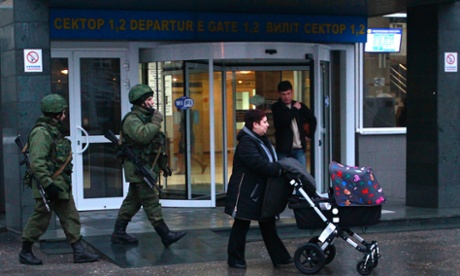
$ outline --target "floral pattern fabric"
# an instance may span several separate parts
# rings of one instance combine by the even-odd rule
[[[384,194],[371,167],[360,167],[344,165],[336,162],[330,162],[329,169],[331,176],[333,193],[336,203],[340,206],[350,206],[373,205],[380,205],[386,202]]]

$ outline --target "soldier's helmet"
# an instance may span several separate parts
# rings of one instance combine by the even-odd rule
[[[140,101],[144,101],[146,99],[151,96],[153,96],[153,91],[148,85],[142,84],[137,84],[131,88],[128,95],[129,101],[132,105]]]
[[[66,101],[61,95],[55,94],[50,94],[46,96],[41,100],[41,112],[44,113],[60,113],[65,109],[69,106],[68,105]]]

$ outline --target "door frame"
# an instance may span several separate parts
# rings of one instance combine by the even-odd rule
[[[331,62],[331,45],[324,45],[305,43],[285,43],[281,42],[277,43],[259,42],[255,43],[249,42],[230,42],[226,43],[200,43],[172,44],[154,45],[156,47],[140,49],[139,62],[183,61],[204,60],[209,60],[209,72],[214,72],[213,66],[214,60],[229,59],[265,59],[285,61],[304,60],[312,57],[314,74],[314,105],[315,115],[318,120],[318,130],[315,134],[315,143],[314,154],[315,158],[314,163],[314,173],[317,183],[317,188],[322,189],[321,183],[328,180],[323,179],[323,171],[329,169],[324,167],[323,156],[323,151],[319,147],[322,134],[327,130],[321,129],[323,117],[322,116],[324,105],[323,96],[321,92],[322,75],[319,73],[321,60]],[[211,185],[215,185],[215,176],[213,168],[215,164],[213,162],[213,137],[210,137],[211,145]],[[350,64],[345,68],[349,71],[354,69],[354,59],[346,59]],[[350,160],[350,155],[354,156],[354,152],[345,149],[346,160]],[[345,48],[346,54],[353,54],[354,48],[354,44],[352,48]],[[348,121],[346,128],[353,129],[354,125],[348,122],[354,122],[354,118]],[[213,122],[210,126],[211,136],[214,131]],[[210,100],[213,95],[212,85],[209,94]],[[213,82],[212,78],[213,74],[209,74],[209,83]],[[212,202],[211,208],[215,206],[215,202]],[[210,109],[210,117],[214,111]],[[354,117],[354,112],[350,116]]]
[[[73,156],[72,191],[76,206],[78,211],[118,209],[121,205],[128,192],[129,184],[124,178],[124,172],[122,173],[123,193],[120,197],[93,198],[87,199],[84,198],[84,183],[83,154],[89,144],[87,143],[111,143],[102,135],[88,137],[82,126],[81,115],[81,109],[80,78],[80,58],[120,58],[120,82],[121,114],[125,114],[129,111],[126,107],[128,106],[127,87],[124,82],[128,79],[127,72],[124,67],[127,62],[127,50],[117,49],[109,49],[93,48],[89,49],[51,49],[51,58],[68,58],[69,73],[68,77],[69,85],[69,116],[70,136],[68,137],[72,143],[72,148]],[[121,120],[121,118],[115,118],[114,119]],[[81,146],[86,143],[86,147]]]
[[[109,46],[105,43],[93,43],[88,49],[87,44],[75,42],[56,42],[52,43],[51,57],[69,58],[69,67],[72,60],[72,52],[80,51],[95,52],[100,54],[115,51],[122,51],[127,53],[127,63],[122,65],[126,70],[126,80],[122,85],[122,116],[129,111],[130,105],[127,100],[128,89],[140,79],[139,70],[135,69],[138,63],[174,60],[188,61],[209,59],[209,71],[214,71],[213,59],[238,59],[242,57],[249,57],[253,59],[292,59],[305,60],[307,53],[311,54],[313,62],[313,68],[320,68],[320,60],[331,60],[330,50],[343,52],[340,72],[341,84],[340,98],[341,96],[340,118],[342,127],[340,138],[342,163],[355,164],[355,153],[354,136],[356,123],[360,113],[357,103],[359,99],[359,90],[363,88],[359,76],[362,71],[362,59],[359,59],[359,44],[338,44],[322,45],[306,43],[260,42],[194,43],[178,43],[138,42],[116,43]],[[315,74],[314,87],[314,105],[315,115],[318,119],[318,126],[322,125],[321,113],[324,102],[319,93],[320,74]],[[196,206],[188,200],[162,200],[162,206],[178,207],[182,206],[193,207],[215,207],[215,199],[208,203]],[[317,182],[321,185],[324,181],[321,176],[324,169],[318,153],[322,150],[315,146],[315,173]],[[72,97],[75,79],[74,74],[69,74],[69,97]],[[210,164],[211,179],[215,180],[214,164]],[[317,145],[321,131],[319,128],[315,135],[315,142]],[[69,115],[75,118],[74,109],[69,105]],[[70,127],[75,130],[76,122],[70,120]],[[73,182],[76,183],[75,174],[73,174]],[[78,198],[74,188],[74,197]],[[214,91],[209,91],[211,97]],[[276,50],[275,54],[271,51],[266,50]],[[72,144],[76,147],[75,139]],[[127,183],[123,182],[126,190]],[[214,74],[210,74],[211,81]],[[215,158],[211,155],[211,162]],[[88,205],[88,210],[93,209]],[[130,71],[129,67],[135,68]]]

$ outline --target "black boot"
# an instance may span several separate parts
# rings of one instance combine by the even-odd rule
[[[27,241],[23,241],[21,251],[19,255],[19,259],[20,263],[24,264],[33,265],[40,265],[44,263],[34,255],[32,251],[32,247],[33,243]]]
[[[182,231],[174,232],[175,231],[170,231],[168,227],[165,223],[161,223],[160,225],[154,227],[154,228],[161,238],[161,240],[165,248],[166,248],[170,245],[176,242],[186,235],[186,232]]]
[[[81,263],[98,261],[99,257],[99,255],[88,252],[83,246],[80,240],[72,244],[71,244],[71,245],[74,252],[74,263]]]
[[[111,242],[115,244],[136,244],[138,243],[138,239],[126,233],[126,229],[129,222],[121,219],[117,219],[115,223],[114,231],[111,237]]]

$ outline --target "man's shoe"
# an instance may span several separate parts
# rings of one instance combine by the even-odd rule
[[[128,221],[117,219],[115,223],[114,230],[111,237],[111,242],[115,244],[138,244],[138,239],[126,233],[126,229],[128,224]]]
[[[33,243],[27,241],[23,241],[22,246],[22,248],[19,255],[19,259],[20,263],[30,265],[41,265],[44,263],[34,255],[32,251],[32,247]]]
[[[246,263],[245,261],[237,260],[228,260],[227,262],[229,267],[241,269],[246,269]]]
[[[94,254],[86,250],[83,246],[80,238],[80,240],[72,244],[71,245],[72,248],[74,253],[74,263],[79,263],[94,262],[99,260],[100,256],[96,254]]]
[[[170,231],[168,227],[164,222],[156,226],[154,226],[154,228],[161,238],[161,240],[165,248],[167,248],[172,244],[178,241],[186,235],[186,232],[182,231]]]
[[[19,255],[19,259],[20,263],[30,265],[42,265],[43,263],[42,261],[35,256],[34,255],[32,252],[25,252],[21,251]]]
[[[281,262],[275,263],[273,264],[275,268],[279,268],[281,265],[285,265],[293,263],[294,261],[292,257],[289,257],[289,258]]]

